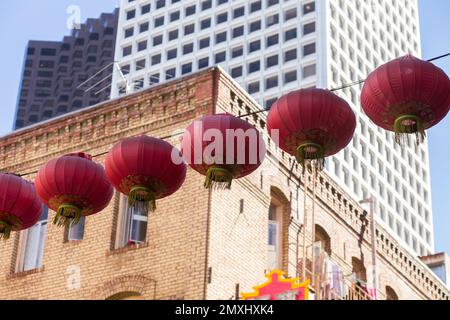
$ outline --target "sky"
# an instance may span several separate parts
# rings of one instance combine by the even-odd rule
[[[74,6],[80,10],[81,23],[91,17],[98,17],[101,12],[112,12],[121,0],[17,0],[15,1],[0,1],[0,42],[2,46],[0,53],[1,70],[0,83],[0,137],[10,132],[12,128],[25,48],[28,40],[51,40],[58,41],[70,33],[67,24]],[[436,251],[445,251],[450,253],[450,144],[450,115],[438,125],[428,131],[429,142],[435,236]],[[419,0],[422,46],[422,56],[426,59],[450,52],[450,0]],[[450,75],[450,57],[436,61],[435,64],[442,68]]]

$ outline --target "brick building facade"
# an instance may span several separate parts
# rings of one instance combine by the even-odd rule
[[[146,299],[235,299],[237,292],[250,292],[254,286],[264,281],[264,273],[269,271],[268,244],[269,210],[276,213],[279,225],[276,266],[293,278],[300,274],[302,225],[303,217],[303,179],[301,170],[288,155],[282,152],[266,134],[264,113],[245,117],[264,132],[268,151],[263,166],[250,176],[233,182],[231,190],[204,190],[202,176],[189,169],[186,180],[180,190],[168,198],[159,200],[157,211],[150,215],[145,244],[124,247],[118,243],[123,199],[117,192],[108,207],[102,212],[86,219],[83,241],[68,241],[66,231],[49,223],[46,230],[42,261],[38,268],[25,271],[21,267],[27,231],[12,234],[10,241],[0,244],[0,299],[119,299],[140,297]],[[94,155],[94,160],[103,163],[107,151],[121,138],[143,133],[164,139],[179,147],[179,133],[195,119],[213,112],[226,112],[241,115],[260,109],[253,99],[219,68],[212,68],[196,74],[110,101],[21,130],[0,138],[0,171],[25,174],[26,179],[33,180],[37,169],[50,158],[76,151],[83,151]],[[317,177],[315,213],[316,239],[323,244],[323,251],[340,266],[343,274],[363,274],[370,263],[370,236],[366,212],[323,173]],[[384,229],[377,227],[376,235],[380,297],[391,299],[448,299],[449,293],[442,282],[419,260],[398,244]],[[355,298],[350,287],[343,299]],[[308,175],[308,186],[312,185],[312,178]],[[55,212],[49,212],[49,222]],[[311,211],[311,200],[306,208]]]

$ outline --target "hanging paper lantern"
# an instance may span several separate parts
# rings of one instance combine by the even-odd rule
[[[423,61],[410,55],[406,55],[381,66],[369,75],[365,82],[361,96],[362,107],[369,118],[377,125],[387,130],[395,132],[395,139],[397,143],[401,143],[403,138],[407,139],[408,134],[415,134],[417,143],[423,142],[425,135],[425,130],[435,125],[443,119],[449,111],[450,105],[450,81],[445,72],[429,62]]]
[[[42,205],[36,194],[35,189],[33,184],[13,174],[0,173],[0,238],[8,239],[11,231],[17,231],[26,229],[34,225],[38,220],[41,214],[42,209]]]
[[[356,127],[356,119],[353,111],[346,101],[327,90],[312,88],[294,91],[281,97],[272,106],[268,115],[267,122],[268,132],[273,137],[277,137],[274,130],[278,130],[279,139],[278,144],[281,149],[294,156],[303,168],[310,167],[312,160],[317,170],[322,170],[325,157],[335,154],[348,145],[352,138]]]
[[[217,114],[215,115],[209,115],[193,122],[186,130],[182,137],[181,146],[182,154],[186,161],[193,169],[206,177],[204,185],[207,188],[213,187],[218,188],[230,188],[232,180],[243,177],[251,173],[257,169],[263,161],[265,152],[265,144],[258,130],[246,121],[228,114]]]
[[[125,138],[114,146],[107,156],[105,164],[107,177],[118,191],[128,196],[130,206],[133,206],[136,201],[147,203],[151,211],[155,210],[155,200],[169,196],[178,190],[184,182],[186,175],[186,165],[181,158],[180,152],[170,144],[160,139],[155,138],[143,135],[139,137]],[[175,160],[181,160],[177,164]]]
[[[91,215],[99,212],[107,206],[113,195],[113,189],[105,174],[104,170],[102,166],[93,162],[90,155],[83,153],[76,153],[66,155],[48,161],[38,172],[35,183],[37,192],[42,201],[51,209],[57,212],[54,219],[53,223],[59,225],[74,225],[78,223],[81,217]]]

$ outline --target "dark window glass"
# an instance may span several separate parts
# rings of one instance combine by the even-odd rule
[[[284,84],[289,83],[297,80],[297,71],[295,70],[287,72],[284,75]]]
[[[284,14],[285,21],[287,21],[291,19],[293,19],[297,17],[297,8],[293,8],[285,11],[285,16]]]
[[[296,38],[297,36],[297,29],[295,28],[288,30],[285,32],[285,41],[288,41]]]
[[[268,68],[278,65],[278,55],[273,55],[275,56],[271,56],[266,59],[266,68]]]
[[[141,7],[141,13],[142,15],[147,13],[150,12],[150,4],[148,4]]]
[[[267,37],[266,42],[266,47],[269,47],[275,45],[279,43],[279,35],[277,34],[270,36]]]
[[[155,18],[154,22],[154,26],[157,27],[162,26],[164,23],[164,16],[160,16],[162,17]]]
[[[255,1],[250,4],[250,12],[254,12],[260,10],[261,10],[262,4],[261,6],[261,1]]]
[[[165,0],[160,0],[156,1],[156,9],[159,9],[165,6]],[[173,1],[172,2],[173,4]]]
[[[310,22],[312,23],[308,23],[303,26],[303,34],[305,35],[315,32],[315,22]]]
[[[146,66],[146,61],[147,60],[143,59],[136,62],[136,71],[144,69]]]
[[[232,34],[233,38],[235,38],[243,35],[244,31],[244,27],[242,26],[238,26],[240,27],[237,27],[232,30]]]
[[[316,51],[316,47],[315,43],[311,43],[311,44],[304,45],[303,48],[303,56],[308,56],[306,55],[314,54]]]
[[[180,18],[180,11],[177,11],[170,13],[170,19],[171,23],[173,21],[179,20]]]
[[[147,49],[147,41],[145,40],[138,43],[138,51],[142,51]]]
[[[228,0],[217,0],[217,5],[220,5],[228,2]]]
[[[245,13],[245,7],[240,7],[233,10],[233,18],[235,19],[244,15]]]
[[[104,34],[107,35],[113,35],[114,33],[114,31],[115,29],[111,27],[107,27],[106,29],[105,27]]]
[[[159,64],[161,61],[161,54],[158,54],[151,57],[151,64],[154,65]]]
[[[124,47],[123,50],[123,56],[127,56],[131,54],[132,52],[132,46],[127,46],[129,47]]]
[[[279,3],[279,0],[267,0],[267,7],[269,7],[273,5],[275,5]]]
[[[249,83],[247,89],[248,93],[251,94],[259,92],[260,88],[260,83],[259,81],[257,82]]]
[[[278,87],[278,76],[274,76],[274,77],[267,78],[266,81],[266,89],[271,89],[276,87],[277,85]]]
[[[202,30],[210,27],[211,25],[211,20],[212,19],[208,18],[201,21],[201,28]]]
[[[53,68],[55,64],[54,61],[48,60],[42,60],[40,61],[39,62],[39,68]]]
[[[153,46],[160,45],[162,43],[163,37],[162,35],[157,35],[159,36],[154,36],[153,39]]]
[[[173,40],[178,38],[178,29],[174,29],[176,30],[173,30],[168,33],[169,41]]]
[[[250,53],[256,51],[260,50],[261,48],[261,41],[259,40],[258,40],[251,42],[249,45],[249,51]]]
[[[134,9],[129,11],[126,13],[126,17],[128,21],[129,20],[135,18],[135,11]]]
[[[194,33],[195,29],[195,25],[193,24],[189,24],[191,25],[186,25],[184,28],[184,34],[187,35]]]
[[[183,75],[188,73],[192,72],[192,63],[185,63],[187,64],[183,64],[182,67],[182,73]]]
[[[272,107],[272,106],[277,100],[277,98],[273,98],[268,100],[265,102],[265,109],[268,110]]]
[[[298,59],[297,58],[297,49],[292,49],[287,51],[286,51],[284,55],[284,62],[288,62],[289,61]]]
[[[311,3],[304,4],[303,7],[303,14],[307,14],[315,11],[315,2],[309,2]]]
[[[56,49],[44,48],[42,48],[40,54],[44,56],[55,56],[56,54]]]
[[[187,44],[183,46],[183,54],[188,54],[193,52],[193,43],[189,43],[191,44]]]
[[[261,21],[259,20],[257,21],[253,21],[255,22],[250,23],[250,32],[254,32],[261,29]]]
[[[209,58],[207,57],[203,58],[198,60],[198,69],[200,69],[208,67],[209,63]]]
[[[89,40],[99,40],[99,34],[97,33],[91,33],[89,36]]]
[[[206,10],[211,8],[212,6],[212,1],[210,0],[205,0],[207,1],[203,1],[201,4],[202,10]]]
[[[228,13],[226,12],[219,14],[216,16],[216,23],[218,24],[226,22],[228,17]]]
[[[226,41],[227,39],[227,34],[225,30],[224,32],[223,32],[216,34],[216,38],[215,43],[218,44]]]
[[[222,62],[225,61],[226,57],[226,52],[224,52],[226,51],[215,54],[215,63],[217,64]]]
[[[167,53],[167,60],[169,60],[173,59],[177,57],[177,50],[175,47],[174,49],[168,50]]]
[[[153,74],[149,76],[149,81],[150,85],[154,84],[158,84],[160,79],[160,74],[158,73],[154,74]]]
[[[185,12],[185,16],[189,16],[195,14],[196,10],[196,6],[195,5],[191,5],[191,6],[186,7]]]
[[[302,71],[303,73],[303,78],[308,78],[306,77],[314,76],[316,73],[316,65],[314,64],[312,65],[311,65],[303,67]]]
[[[231,71],[231,75],[234,79],[235,78],[242,76],[243,70],[242,66],[237,66],[239,67],[232,68]]]
[[[200,49],[202,49],[208,47],[209,47],[210,43],[210,39],[209,37],[207,38],[202,39],[199,41],[199,45]]]
[[[120,67],[123,74],[126,75],[130,73],[130,65],[125,65]]]
[[[27,51],[27,55],[33,55],[35,52],[35,48],[28,48]]]
[[[243,55],[243,47],[238,47],[240,48],[233,48],[232,51],[232,58],[235,58]]]
[[[256,72],[260,70],[260,61],[258,61],[260,60],[249,63],[248,68],[248,73],[250,74],[254,72]]]
[[[171,79],[175,77],[176,72],[175,68],[171,68],[171,69],[166,70],[166,80],[167,80]]]
[[[140,24],[140,33],[141,33],[145,32],[149,30],[149,23],[147,22]]]

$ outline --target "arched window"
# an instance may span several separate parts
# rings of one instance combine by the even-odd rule
[[[397,294],[396,293],[393,289],[392,287],[388,286],[387,285],[385,289],[386,293],[386,300],[397,300],[399,299]]]
[[[316,224],[315,227],[315,247],[320,247],[320,251],[324,251],[329,255],[331,255],[331,241],[330,237],[326,231],[321,226]]]
[[[131,292],[120,292],[113,295],[107,298],[106,300],[144,300],[144,299],[140,293],[136,292]]]

